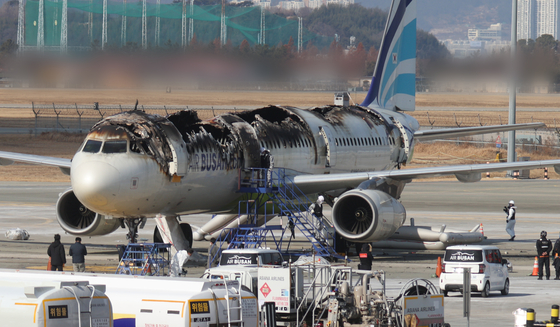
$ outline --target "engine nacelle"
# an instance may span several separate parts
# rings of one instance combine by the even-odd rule
[[[56,207],[57,215],[57,219],[62,229],[69,233],[74,235],[95,236],[108,234],[119,228],[120,224],[120,219],[109,219],[104,216],[90,210],[81,203],[74,194],[73,190],[70,188],[60,194]]]
[[[406,213],[405,209],[400,202],[386,193],[378,190],[363,190],[355,189],[342,194],[334,204],[332,211],[333,223],[337,233],[347,240],[359,242],[372,242],[386,239],[392,235],[398,228],[402,226],[406,218]]]

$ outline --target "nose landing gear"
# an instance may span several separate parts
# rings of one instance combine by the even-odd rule
[[[138,231],[139,228],[143,228],[146,223],[147,219],[148,218],[142,217],[144,218],[129,218],[123,219],[121,226],[121,227],[125,228],[125,225],[127,226],[129,231],[126,236],[129,243],[137,243]]]

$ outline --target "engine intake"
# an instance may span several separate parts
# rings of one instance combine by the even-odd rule
[[[333,222],[336,232],[346,239],[359,242],[372,242],[386,239],[392,235],[404,222],[406,218],[406,213],[405,209],[400,202],[386,193],[378,190],[362,190],[354,189],[343,194],[335,203],[332,210]]]
[[[104,216],[92,211],[83,205],[77,198],[71,188],[65,191],[60,195],[56,205],[57,219],[62,229],[69,233],[74,235],[95,236],[108,234],[119,228],[120,224],[119,219],[109,219]]]

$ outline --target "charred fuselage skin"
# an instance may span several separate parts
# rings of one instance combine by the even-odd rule
[[[260,155],[262,147],[268,149],[274,158],[274,166],[283,168],[294,174],[326,174],[394,169],[405,162],[412,148],[405,149],[402,134],[408,133],[410,143],[418,124],[414,118],[397,112],[378,110],[356,106],[347,107],[329,106],[305,110],[288,107],[269,106],[265,108],[218,116],[206,121],[199,120],[195,111],[181,111],[165,117],[146,114],[140,111],[127,112],[106,118],[94,126],[72,161],[71,173],[72,187],[77,198],[89,209],[104,216],[118,218],[152,217],[158,214],[171,215],[211,212],[227,212],[237,205],[239,172],[241,168],[260,167]],[[341,194],[345,190],[319,190]],[[397,199],[400,191],[389,195]],[[398,120],[402,126],[394,125]]]

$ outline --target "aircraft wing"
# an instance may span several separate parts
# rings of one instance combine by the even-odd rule
[[[16,161],[21,162],[59,167],[64,174],[70,175],[71,159],[60,158],[44,156],[17,153],[0,151],[0,165],[9,165]]]
[[[510,131],[514,130],[529,129],[533,128],[536,129],[547,126],[543,123],[528,123],[524,124],[502,125],[485,126],[473,127],[457,128],[433,130],[426,130],[416,131],[414,134],[414,139],[418,141],[427,141],[444,138],[468,136],[489,133]]]
[[[464,165],[459,165],[435,167],[405,169],[370,172],[345,173],[337,174],[313,175],[298,175],[293,178],[294,183],[304,192],[319,192],[327,190],[351,188],[355,188],[362,182],[377,178],[387,178],[395,180],[406,180],[451,175],[455,175],[459,181],[466,182],[474,182],[480,180],[480,174],[485,172],[540,168],[549,167],[554,167],[556,172],[560,172],[560,160],[557,159],[553,160],[531,161],[518,162]]]

